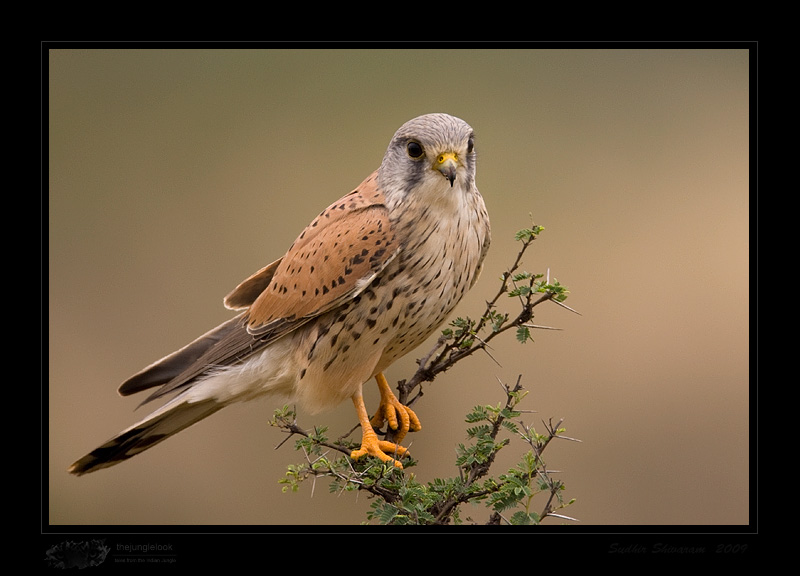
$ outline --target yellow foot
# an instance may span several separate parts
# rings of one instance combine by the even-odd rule
[[[381,394],[380,404],[375,414],[370,420],[370,424],[376,429],[381,427],[384,422],[388,422],[390,429],[397,431],[395,439],[399,444],[409,431],[417,431],[421,430],[421,424],[414,411],[401,403],[392,392],[383,374],[381,372],[375,377]]]
[[[373,456],[378,458],[384,462],[392,462],[394,466],[402,469],[402,465],[399,461],[388,454],[398,457],[401,457],[407,454],[407,449],[397,444],[391,442],[379,440],[373,429],[368,425],[362,430],[362,441],[361,448],[351,452],[351,457],[355,460],[367,455]]]

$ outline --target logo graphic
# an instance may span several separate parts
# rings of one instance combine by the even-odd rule
[[[89,541],[77,542],[67,541],[52,547],[46,551],[45,562],[51,567],[64,569],[71,568],[83,568],[100,565],[104,562],[110,550],[105,544],[105,540],[98,540],[94,539]]]

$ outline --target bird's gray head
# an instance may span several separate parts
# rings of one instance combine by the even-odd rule
[[[417,117],[407,122],[397,130],[388,147],[379,171],[378,184],[388,195],[398,191],[405,193],[410,190],[428,191],[432,194],[451,194],[469,190],[474,187],[476,163],[473,129],[461,119],[443,113],[435,113]],[[389,202],[400,200],[396,198],[386,198]]]

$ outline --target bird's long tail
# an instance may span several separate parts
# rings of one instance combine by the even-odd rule
[[[226,405],[214,399],[206,399],[190,403],[185,395],[180,395],[169,402],[140,422],[123,431],[73,464],[68,470],[72,474],[81,475],[114,465],[142,452],[184,429],[211,415]]]

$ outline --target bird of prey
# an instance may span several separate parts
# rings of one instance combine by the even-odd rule
[[[361,447],[350,454],[354,460],[369,454],[401,468],[400,458],[408,451],[398,443],[407,432],[421,429],[416,414],[397,400],[382,373],[394,362],[422,343],[447,317],[478,278],[490,243],[490,224],[484,201],[476,186],[476,156],[474,131],[464,120],[440,112],[416,117],[397,129],[378,169],[348,194],[326,207],[300,234],[285,255],[248,277],[223,299],[225,306],[240,313],[182,348],[138,372],[119,386],[121,396],[156,388],[144,402],[171,396],[170,401],[74,463],[68,471],[78,475],[109,467],[138,454],[230,404],[275,394],[298,404],[313,414],[351,398],[362,429]],[[362,395],[362,385],[374,377],[378,383],[381,404],[370,419]],[[385,422],[398,433],[396,443],[379,440],[375,430]]]

